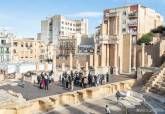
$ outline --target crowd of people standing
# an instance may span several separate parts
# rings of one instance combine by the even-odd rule
[[[50,73],[46,73],[42,72],[41,74],[37,76],[37,84],[38,84],[40,89],[43,89],[48,90],[49,89],[49,85],[54,81],[53,79],[53,75],[52,74],[54,73],[48,72]]]
[[[83,88],[91,87],[94,86],[98,86],[106,83],[109,82],[109,76],[108,72],[107,74],[97,74],[95,75],[91,73],[88,74],[88,76],[83,75],[83,74],[84,73],[80,72],[75,71],[77,72],[70,71],[72,72],[65,72],[61,75],[60,80],[62,84],[62,86],[66,89],[70,89],[72,91],[74,87],[75,86],[79,86]]]

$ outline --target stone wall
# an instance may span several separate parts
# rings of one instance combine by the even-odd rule
[[[144,67],[159,67],[162,63],[161,64],[162,60],[161,57],[162,57],[165,50],[165,40],[161,40],[161,42],[156,43],[158,44],[150,45],[145,45],[144,61]],[[136,60],[137,67],[141,67],[142,65],[142,47],[141,45],[137,45],[137,62]]]
[[[80,55],[82,56],[76,57],[74,55],[73,60],[73,68],[76,68],[76,60],[79,60],[80,66],[85,66],[86,61],[90,60],[89,59],[87,55]],[[67,59],[57,59],[56,62],[57,66],[63,67],[61,66],[63,62],[64,63],[65,63],[66,68],[68,66],[69,68],[69,58],[65,58]]]
[[[109,84],[100,86],[99,87],[95,87],[79,90],[73,92],[69,92],[57,95],[50,96],[42,98],[40,98],[29,101],[23,105],[19,106],[17,104],[16,107],[11,109],[10,108],[6,108],[9,106],[7,105],[5,109],[4,107],[0,107],[0,114],[29,114],[42,112],[46,112],[50,110],[58,107],[61,106],[75,105],[81,103],[90,99],[93,99],[102,98],[106,96],[109,96],[116,93],[118,90],[123,91],[125,90],[126,91],[130,89],[134,85],[135,81],[134,79],[130,79],[130,80],[123,81]]]

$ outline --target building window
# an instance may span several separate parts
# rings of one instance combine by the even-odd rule
[[[126,14],[126,11],[123,11],[123,15],[126,16],[127,12]]]
[[[9,48],[6,48],[5,53],[9,54],[7,53],[9,53]]]
[[[126,19],[122,20],[122,23],[125,24],[126,24]]]
[[[28,43],[26,43],[25,46],[28,47]]]
[[[126,28],[122,28],[122,32],[126,32]]]
[[[32,43],[30,43],[30,47],[32,47]]]
[[[4,48],[1,48],[0,52],[1,50],[1,53],[4,53]]]
[[[6,40],[1,40],[1,44],[5,45],[6,44]]]
[[[6,56],[6,57],[7,62],[8,61],[10,60],[9,55]]]
[[[22,42],[21,47],[24,47]]]
[[[16,42],[14,42],[13,45],[16,46],[19,44]]]
[[[16,53],[16,49],[15,50],[14,48],[13,53]]]

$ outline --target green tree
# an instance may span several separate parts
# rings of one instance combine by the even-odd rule
[[[161,33],[162,34],[164,30],[165,32],[165,26],[160,26],[156,28],[151,30],[151,32],[156,33]]]
[[[151,33],[144,34],[141,39],[138,40],[138,44],[139,44],[143,43],[148,44],[153,40],[154,34],[155,33],[149,32]]]

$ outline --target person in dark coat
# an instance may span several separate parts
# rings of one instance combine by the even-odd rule
[[[116,93],[117,103],[119,101],[120,97],[120,92],[118,90]]]

